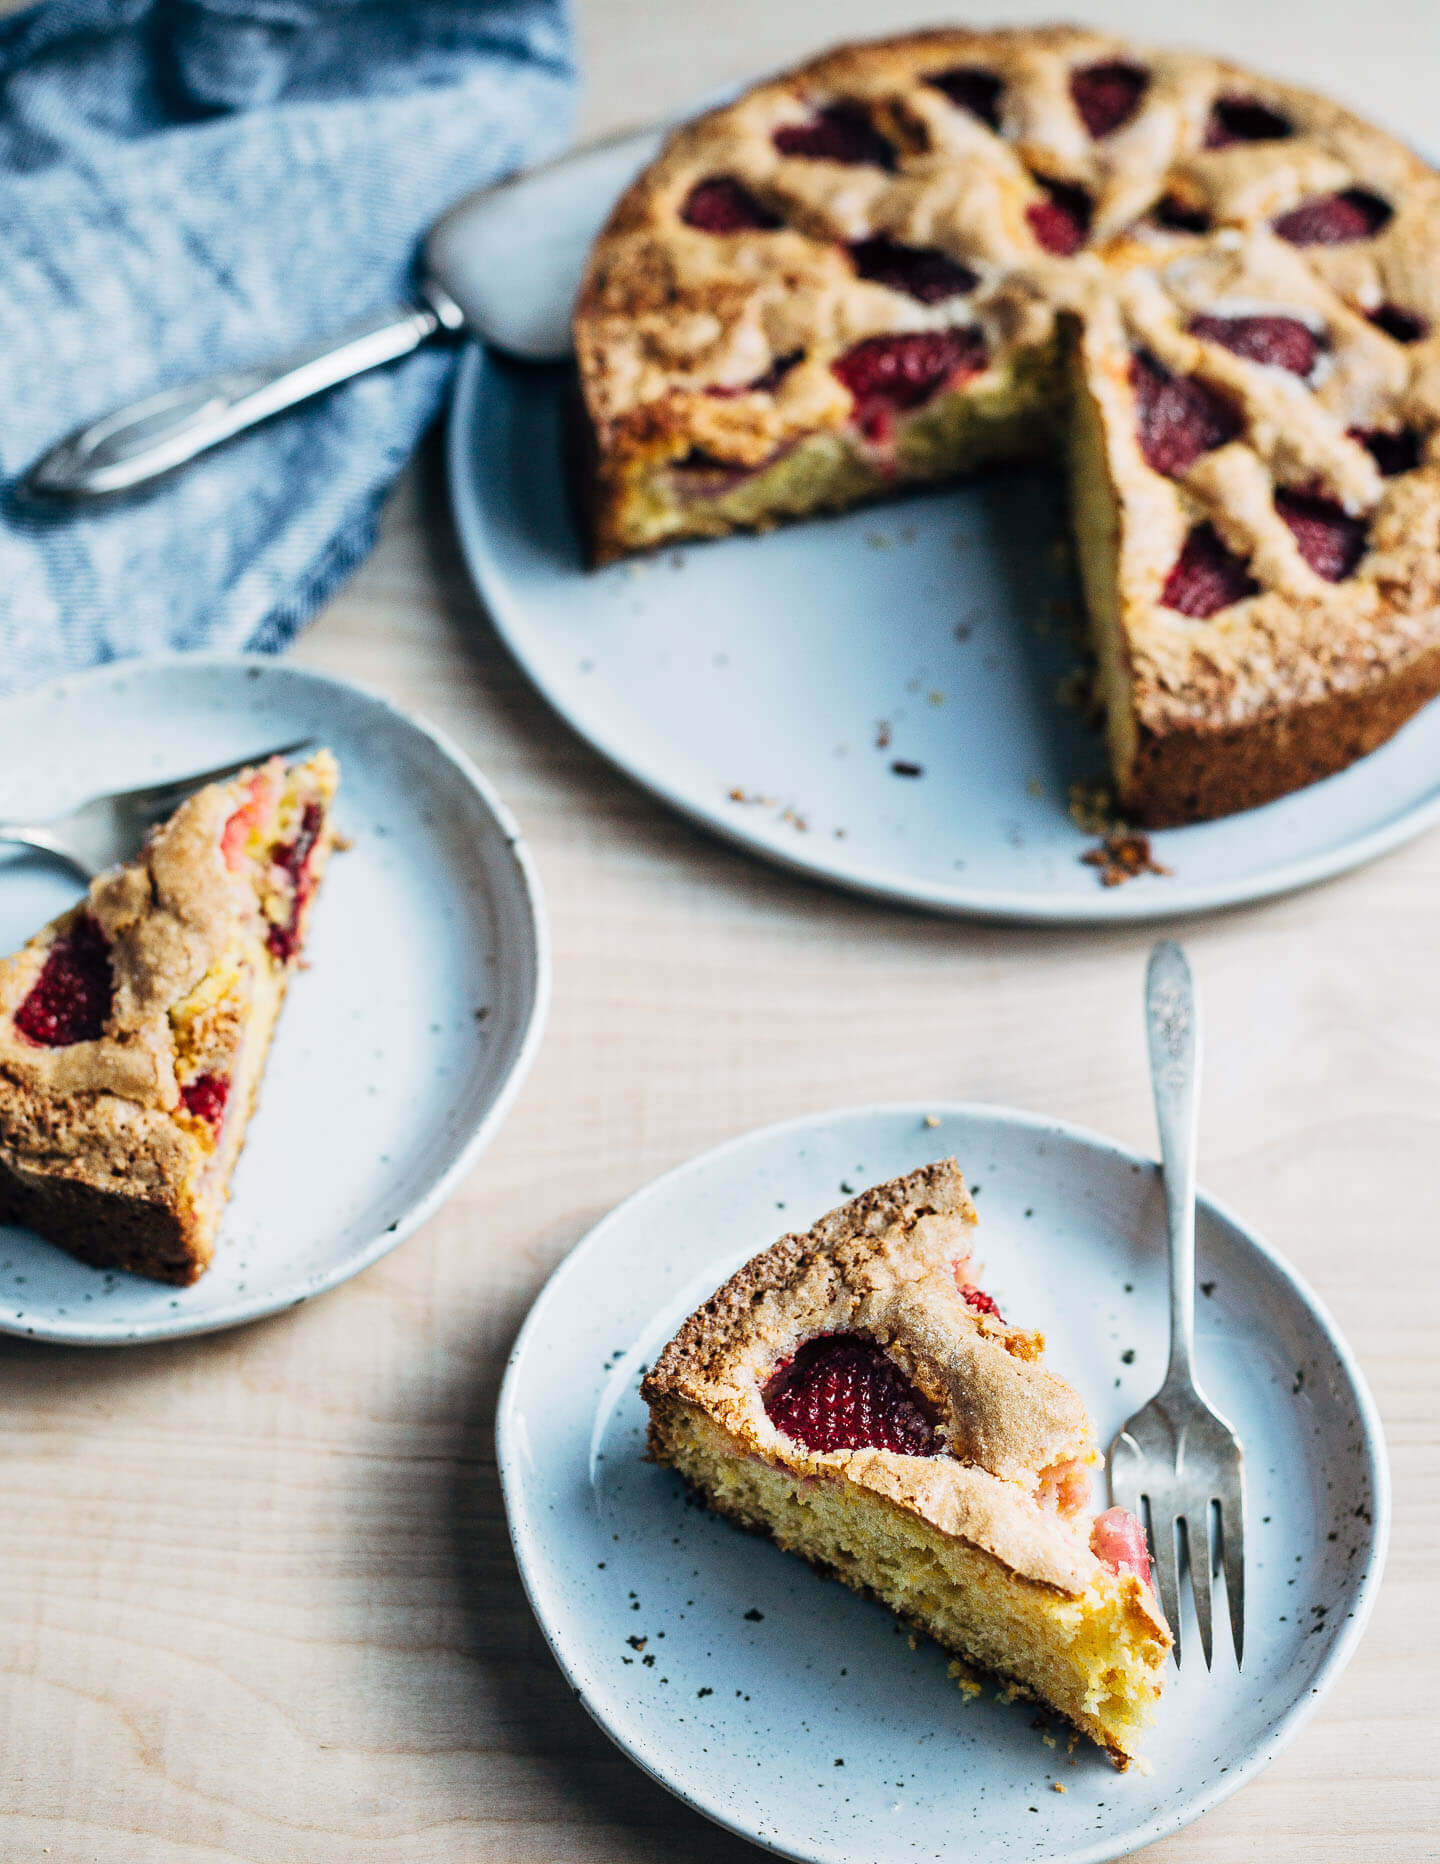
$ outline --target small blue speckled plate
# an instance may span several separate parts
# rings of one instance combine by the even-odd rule
[[[1059,695],[1078,658],[1067,637],[1079,620],[1058,477],[1014,473],[772,533],[681,547],[595,572],[585,570],[561,458],[569,372],[508,366],[472,348],[463,365],[450,427],[450,484],[459,531],[474,579],[507,646],[560,715],[612,762],[684,814],[768,859],[859,892],[945,911],[1019,920],[1094,923],[1155,919],[1251,901],[1328,878],[1385,852],[1440,819],[1440,702],[1351,770],[1261,810],[1154,836],[1155,858],[1173,871],[1108,889],[1080,857],[1097,843],[1069,815],[1071,784],[1105,778],[1104,745]]]
[[[744,1260],[786,1229],[802,1229],[850,1192],[953,1152],[977,1194],[986,1284],[1009,1315],[1046,1332],[1049,1364],[1079,1387],[1104,1442],[1161,1382],[1168,1334],[1163,1199],[1158,1168],[1090,1133],[1002,1109],[948,1105],[864,1107],[761,1131],[715,1150],[646,1187],[604,1220],[561,1265],[533,1308],[510,1360],[497,1419],[500,1465],[516,1557],[538,1620],[569,1680],[598,1723],[657,1780],[718,1822],[788,1858],[842,1864],[938,1858],[1100,1864],[1173,1832],[1242,1785],[1302,1726],[1355,1647],[1378,1586],[1388,1533],[1388,1476],[1379,1420],[1358,1369],[1318,1301],[1260,1239],[1207,1198],[1199,1203],[1198,1369],[1206,1390],[1245,1441],[1249,1490],[1246,1667],[1240,1676],[1220,1635],[1213,1674],[1194,1658],[1172,1679],[1147,1748],[1154,1772],[1117,1775],[1096,1749],[1047,1732],[1032,1706],[962,1698],[937,1647],[911,1644],[888,1613],[688,1503],[676,1477],[641,1461],[646,1417],[637,1382],[683,1318]]]
[[[497,1130],[539,1045],[549,994],[548,935],[537,880],[512,818],[466,758],[433,731],[362,688],[271,659],[183,656],[109,666],[0,701],[0,818],[32,821],[63,812],[99,791],[131,787],[219,764],[308,736],[334,749],[343,770],[335,820],[352,845],[331,862],[313,917],[304,967],[291,983],[211,1268],[192,1288],[180,1289],[83,1266],[26,1231],[0,1225],[0,1331],[78,1344],[125,1344],[212,1331],[269,1314],[331,1288],[383,1256],[433,1212]],[[80,881],[65,868],[25,852],[0,848],[0,951],[12,951],[80,895]]]

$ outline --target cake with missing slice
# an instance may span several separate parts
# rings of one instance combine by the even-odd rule
[[[1440,175],[1396,139],[1321,96],[1215,58],[1068,27],[931,31],[839,49],[763,82],[677,130],[621,199],[594,246],[574,314],[595,559],[839,510],[1010,460],[1070,461],[1073,527],[1120,808],[1152,827],[1212,818],[1269,801],[1336,771],[1378,746],[1440,689]]]
[[[973,1279],[975,1211],[956,1163],[949,1159],[868,1191],[821,1220],[807,1235],[789,1235],[748,1263],[681,1327],[641,1386],[650,1409],[649,1458],[674,1468],[709,1506],[877,1599],[960,1658],[1057,1711],[1123,1768],[1133,1759],[1162,1687],[1172,1640],[1149,1584],[1149,1560],[1141,1525],[1118,1508],[1094,1518],[1088,1501],[1098,1456],[1085,1406],[1071,1387],[1041,1364],[1043,1338],[1008,1324]]]
[[[288,982],[300,959],[314,898],[335,840],[330,816],[339,770],[329,751],[288,767],[279,759],[193,794],[151,837],[136,860],[97,877],[83,902],[50,924],[0,967],[0,1221],[24,1224],[85,1262],[181,1285],[194,1281],[208,1265]]]

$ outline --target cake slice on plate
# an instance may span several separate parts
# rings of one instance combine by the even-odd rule
[[[190,796],[130,863],[97,877],[84,900],[0,964],[0,1221],[24,1224],[84,1261],[182,1285],[193,1282],[207,1266],[289,978],[298,963],[314,898],[334,841],[330,812],[339,770],[329,751],[288,766],[278,759]]]
[[[953,1159],[870,1190],[822,1219],[806,1236],[790,1235],[750,1261],[680,1328],[641,1387],[650,1409],[649,1457],[674,1468],[709,1506],[878,1599],[954,1654],[1056,1710],[1126,1767],[1160,1694],[1172,1640],[1150,1586],[1144,1531],[1121,1509],[1093,1517],[1088,1500],[1097,1456],[1089,1416],[1074,1389],[1042,1366],[1043,1338],[1010,1325],[973,1279],[975,1210]]]

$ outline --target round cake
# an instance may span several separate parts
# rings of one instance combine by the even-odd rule
[[[1016,460],[1068,462],[1074,529],[1119,808],[1150,826],[1191,822],[1258,805],[1341,769],[1391,736],[1440,685],[1440,177],[1397,140],[1322,97],[1215,59],[1062,28],[930,33],[838,49],[683,127],[619,202],[593,250],[574,315],[595,559],[799,518]]]

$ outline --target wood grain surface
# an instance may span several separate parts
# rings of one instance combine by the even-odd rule
[[[0,1860],[70,1864],[569,1864],[720,1863],[759,1854],[689,1813],[620,1755],[572,1700],[531,1619],[509,1553],[491,1442],[496,1388],[509,1343],[548,1270],[609,1206],[662,1169],[759,1123],[874,1097],[963,1096],[1041,1110],[1153,1146],[1140,1010],[1146,932],[1030,931],[968,926],[856,902],[771,871],[687,827],[611,771],[557,722],[505,657],[459,566],[433,441],[396,495],[379,548],[298,649],[305,663],[372,682],[454,734],[516,810],[543,870],[556,935],[556,998],[547,1046],[506,1128],[460,1192],[421,1233],[359,1280],[287,1316],[212,1340],[108,1354],[0,1343],[3,1748]],[[1208,1006],[1201,1179],[1286,1251],[1343,1323],[1375,1388],[1391,1443],[1397,1508],[1388,1579],[1365,1644],[1318,1717],[1266,1774],[1187,1832],[1152,1849],[1157,1864],[1440,1859],[1440,1276],[1434,1235],[1440,1127],[1440,833],[1361,873],[1292,899],[1183,927]],[[1440,10],[1430,0],[1142,5],[1089,8],[1089,15],[1153,37],[1202,42],[1335,91],[1421,144],[1439,145]],[[755,72],[840,36],[911,23],[917,9],[848,0],[584,0],[588,130],[646,118],[725,78]],[[1048,9],[990,3],[975,18],[1040,18]]]

